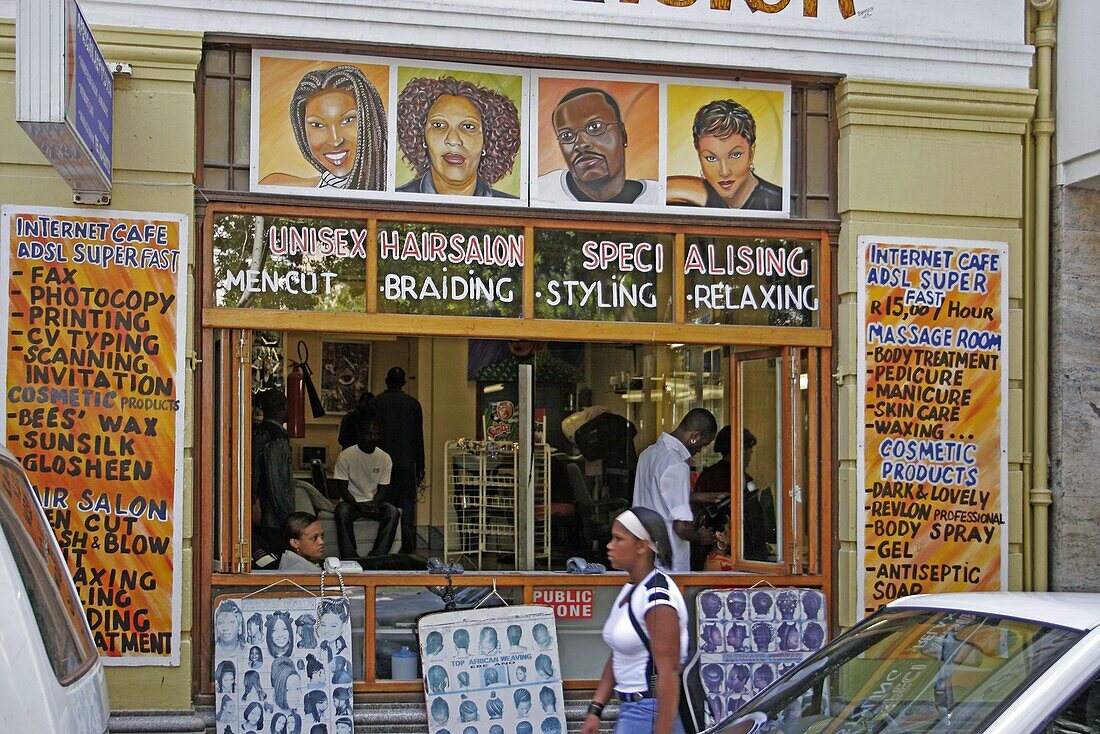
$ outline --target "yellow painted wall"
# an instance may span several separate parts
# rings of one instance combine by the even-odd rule
[[[193,215],[195,152],[195,77],[201,54],[201,34],[95,28],[94,32],[106,58],[133,64],[133,77],[116,79],[114,113],[114,187],[111,209]],[[161,709],[187,709],[191,707],[192,617],[189,601],[192,596],[193,479],[192,454],[194,421],[190,414],[194,406],[189,402],[185,442],[183,555],[178,560],[183,570],[183,607],[179,667],[110,668],[107,674],[112,710]],[[0,141],[0,203],[72,208],[72,192],[15,121],[15,28],[12,20],[0,20]],[[190,262],[194,263],[195,232],[192,226]],[[193,395],[193,378],[188,372],[186,394]],[[194,293],[194,271],[188,278],[189,292]]]
[[[426,451],[426,475],[431,485],[418,509],[420,525],[430,524],[442,531],[445,521],[445,445],[447,441],[476,437],[477,416],[476,384],[467,380],[467,339],[421,338],[418,352],[419,358],[420,400],[424,410]]]
[[[1023,309],[1025,138],[1034,100],[1033,91],[938,86],[847,80],[838,88],[837,101],[840,128],[839,206],[842,222],[838,256],[838,346],[839,376],[843,378],[838,401],[838,519],[839,553],[837,592],[840,624],[849,626],[862,616],[857,598],[858,549],[862,541],[857,493],[856,447],[863,420],[856,414],[858,403],[856,366],[860,336],[857,332],[856,238],[867,235],[1006,241],[1009,246],[1009,483],[1009,588],[1020,589],[1023,583],[1023,432]]]

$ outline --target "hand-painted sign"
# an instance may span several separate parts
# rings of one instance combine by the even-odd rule
[[[1008,312],[1007,245],[1001,243],[861,237],[859,241],[860,348],[858,393],[862,399],[858,468],[864,521],[860,568],[861,599],[867,613],[893,599],[915,593],[999,590],[1007,585],[1007,432],[1008,394],[1006,326]]]
[[[687,321],[696,323],[785,326],[812,326],[817,323],[820,306],[818,283],[817,243],[810,240],[780,240],[760,238],[708,238],[687,236],[685,246],[684,276]]]
[[[253,54],[251,189],[255,191],[291,195],[418,201],[424,203],[614,211],[641,211],[718,216],[789,217],[791,196],[791,86],[785,85],[588,74],[430,63],[422,61],[264,51]]]
[[[182,359],[186,342],[187,217],[152,213],[107,212],[93,217],[82,211],[5,207],[2,216],[3,245],[0,278],[5,284],[2,311],[7,327],[0,331],[0,351],[9,358],[0,380],[6,403],[5,445],[18,457],[36,489],[65,554],[96,641],[108,665],[178,665],[181,579],[184,390]]]
[[[557,619],[589,619],[593,618],[594,590],[589,588],[545,587],[547,588],[535,588],[533,594],[533,603],[548,606],[552,608]]]

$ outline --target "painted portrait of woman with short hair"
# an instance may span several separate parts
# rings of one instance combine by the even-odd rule
[[[668,150],[668,175],[666,181],[666,203],[671,206],[743,212],[787,212],[789,196],[786,189],[789,165],[789,93],[785,88],[761,85],[732,88],[668,84],[668,125],[666,130]]]

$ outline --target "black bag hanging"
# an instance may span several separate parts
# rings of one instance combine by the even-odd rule
[[[308,365],[308,359],[309,355],[308,348],[303,340],[299,340],[297,346],[299,362],[292,364],[292,368],[297,367],[301,369],[305,388],[310,404],[312,413],[314,418],[324,417],[326,413],[318,393],[311,378],[312,373]]]
[[[652,656],[652,651],[649,639],[644,628],[638,621],[633,612],[632,605],[632,598],[634,593],[641,584],[639,583],[631,590],[626,603],[627,613],[631,623],[646,649],[648,656],[646,671],[646,678],[650,693],[656,698],[657,692],[657,672]],[[677,676],[679,687],[679,697],[678,716],[686,734],[697,734],[694,717],[687,699],[688,693],[685,689],[682,678]]]

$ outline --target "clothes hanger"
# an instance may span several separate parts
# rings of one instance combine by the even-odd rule
[[[240,598],[247,599],[265,592],[277,586],[284,584],[289,584],[310,595],[316,598],[317,594],[299,584],[291,579],[284,577],[273,582]]]
[[[491,594],[488,594],[475,605],[474,609],[478,609],[487,601],[494,596],[501,602],[503,606],[510,606],[510,603],[498,592],[496,579],[494,576]]]

